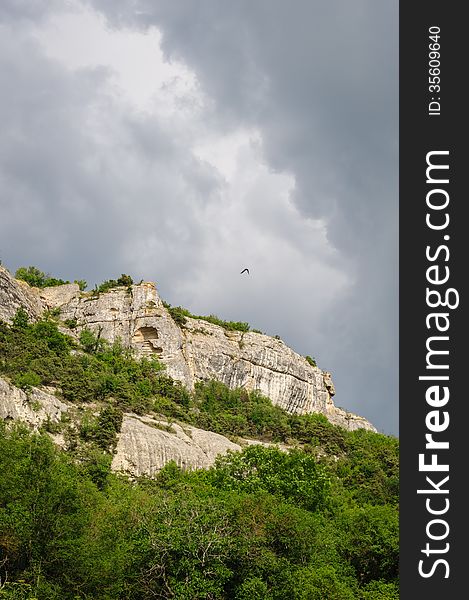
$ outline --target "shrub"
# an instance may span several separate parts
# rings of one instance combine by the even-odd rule
[[[117,435],[120,431],[123,418],[123,410],[109,404],[103,408],[98,417],[94,419],[83,419],[80,428],[80,437],[85,441],[90,441],[94,443],[103,451],[109,453],[113,453],[117,443]]]
[[[97,293],[103,293],[108,291],[111,289],[118,287],[125,287],[129,288],[133,284],[133,280],[131,276],[123,274],[116,280],[111,279],[105,281],[99,285],[96,289]]]
[[[364,505],[363,507],[344,510],[337,518],[340,534],[340,546],[343,556],[355,569],[357,579],[363,584],[376,580],[392,582],[397,580],[398,572],[397,566],[398,562],[399,548],[398,516],[396,510],[391,506],[374,506]]]
[[[90,354],[97,352],[99,348],[103,346],[103,341],[93,332],[91,330],[84,328],[80,333],[79,339],[81,348],[86,352]]]
[[[323,507],[329,492],[330,481],[326,471],[313,457],[297,450],[286,452],[274,447],[266,448],[260,445],[248,446],[243,452],[229,452],[225,455],[217,457],[214,468],[210,471],[209,478],[217,487],[251,493],[267,492],[303,508],[314,511]]]
[[[28,371],[15,377],[13,381],[14,385],[24,390],[29,390],[33,387],[39,386],[41,383],[41,378],[38,374]]]
[[[191,318],[201,320],[220,326],[227,330],[246,332],[250,331],[250,325],[245,322],[226,321],[221,319],[215,315],[202,316],[193,314],[188,310],[180,306],[172,307],[168,302],[163,302],[163,304],[167,309],[174,320],[178,325],[182,326],[187,322],[187,318]],[[256,332],[261,333],[258,329]]]
[[[22,267],[18,268],[15,274],[15,278],[22,280],[29,284],[30,286],[42,288],[61,285],[69,283],[69,281],[55,278],[50,275],[43,272],[35,266],[31,266],[27,267]]]
[[[74,280],[74,283],[78,285],[80,290],[81,291],[85,291],[88,285],[86,281],[84,280]]]
[[[399,498],[399,440],[393,437],[360,429],[349,433],[345,438],[345,451],[335,465],[336,471],[350,494],[360,503],[381,504],[398,504]]]
[[[12,322],[12,326],[19,329],[26,329],[28,325],[29,319],[28,315],[26,311],[23,307],[19,307],[16,312]]]
[[[175,307],[170,306],[165,304],[165,305],[174,321],[180,326],[183,326],[187,321],[187,317],[193,316],[187,310],[179,306]]]
[[[218,433],[238,436],[259,437],[270,440],[283,441],[289,436],[290,430],[286,413],[272,404],[270,400],[255,390],[250,392],[242,388],[232,390],[222,383],[214,381],[196,383],[193,397],[194,401],[194,406],[197,412],[191,413],[192,421],[196,426],[214,431]]]
[[[289,419],[292,437],[303,443],[312,445],[314,447],[321,447],[329,454],[338,455],[343,453],[346,448],[346,433],[344,429],[331,423],[323,414],[308,414],[306,415],[292,415]]]

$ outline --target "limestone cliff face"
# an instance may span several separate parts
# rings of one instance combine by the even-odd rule
[[[197,381],[213,379],[221,381],[231,388],[243,387],[249,390],[258,389],[275,404],[291,413],[303,414],[317,412],[324,414],[333,422],[350,430],[358,428],[375,429],[368,421],[334,406],[332,399],[335,392],[330,374],[310,365],[305,358],[296,353],[280,340],[260,333],[231,331],[202,320],[188,318],[182,327],[174,321],[160,298],[154,283],[146,282],[126,288],[120,287],[98,295],[80,293],[77,285],[73,284],[39,290],[17,282],[3,268],[0,272],[0,300],[5,306],[0,313],[0,317],[10,321],[19,305],[24,305],[33,319],[46,309],[60,309],[60,319],[76,321],[76,333],[87,327],[111,342],[119,339],[139,356],[156,356],[165,364],[168,374],[191,389]]]
[[[229,450],[233,451],[240,450],[241,446],[232,442],[222,435],[192,427],[175,424],[169,425],[165,422],[159,421],[153,418],[127,414],[124,418],[121,431],[112,464],[113,470],[126,473],[136,477],[143,475],[153,476],[170,461],[175,461],[178,466],[184,469],[192,469],[207,468],[213,465],[217,456],[225,453]]]
[[[25,309],[29,317],[34,320],[40,316],[44,309],[44,307],[34,290],[25,283],[13,279],[7,270],[0,265],[0,320],[10,323],[14,316],[17,310],[21,307]]]
[[[45,421],[58,422],[62,414],[68,410],[68,406],[57,398],[51,393],[34,387],[28,394],[12,385],[0,377],[0,419],[6,421],[21,421],[31,426],[36,429],[42,425]]]

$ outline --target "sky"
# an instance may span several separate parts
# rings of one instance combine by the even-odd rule
[[[335,404],[369,419],[381,433],[398,434],[398,2],[365,0],[179,0],[2,0],[0,7],[0,260],[13,272],[20,266],[36,265],[44,271],[67,280],[85,279],[90,287],[126,272],[136,280],[154,280],[163,299],[197,314],[215,314],[224,319],[249,322],[252,327],[280,337],[298,353],[314,357],[321,368],[331,372],[336,389]],[[247,266],[251,274],[239,274]]]

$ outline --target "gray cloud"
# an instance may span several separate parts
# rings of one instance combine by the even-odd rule
[[[200,229],[191,225],[191,217],[201,200],[208,202],[218,187],[217,174],[195,159],[161,119],[133,113],[126,105],[112,97],[108,83],[109,73],[106,69],[86,69],[70,72],[43,54],[39,45],[26,36],[22,38],[5,30],[1,43],[0,84],[4,92],[0,101],[0,108],[4,124],[0,147],[1,169],[1,249],[4,262],[12,267],[35,261],[64,277],[85,275],[94,282],[116,275],[115,269],[133,269],[131,240],[153,236],[153,248],[161,257],[171,253],[175,262],[182,266],[185,256],[182,247],[178,248],[177,237],[196,247],[202,239]],[[163,269],[170,269],[170,260]]]
[[[66,4],[63,0],[36,0],[32,2],[29,0],[2,0],[0,7],[0,22],[3,21],[8,24],[15,22],[42,21],[49,13],[67,9]]]
[[[216,102],[217,117],[224,123],[240,122],[254,124],[261,129],[265,156],[273,169],[293,173],[296,184],[294,201],[305,216],[327,218],[329,240],[346,257],[355,281],[354,287],[335,301],[317,329],[312,330],[327,366],[334,371],[340,396],[347,408],[364,412],[386,431],[397,431],[397,113],[398,109],[397,42],[397,3],[347,2],[213,2],[137,2],[138,11],[125,12],[125,4],[94,0],[113,22],[142,28],[155,23],[163,33],[163,47],[168,57],[183,60],[195,70],[203,87]],[[297,348],[305,348],[305,331],[291,322],[285,334]]]
[[[248,150],[237,175],[241,179],[257,159],[265,161],[265,173],[251,190],[247,184],[237,197],[215,168],[191,153],[194,135],[159,115],[137,113],[110,93],[110,72],[102,68],[70,71],[47,57],[27,36],[4,38],[0,62],[0,84],[7,92],[0,101],[8,132],[0,142],[2,206],[2,256],[9,267],[38,262],[59,275],[97,280],[131,270],[136,277],[156,277],[162,292],[173,303],[187,304],[194,311],[218,313],[227,318],[247,320],[270,333],[278,333],[299,352],[314,355],[322,367],[332,371],[337,389],[337,404],[367,417],[385,432],[397,433],[397,2],[381,4],[369,1],[301,2],[195,2],[94,0],[92,4],[104,13],[114,28],[132,27],[144,31],[155,25],[163,34],[162,46],[168,60],[181,60],[194,71],[206,100],[198,127],[226,133],[238,128],[259,130],[262,139],[257,150]],[[241,282],[231,276],[247,265],[254,276]],[[271,186],[286,187],[283,198]],[[326,232],[316,224],[319,217],[325,224]]]

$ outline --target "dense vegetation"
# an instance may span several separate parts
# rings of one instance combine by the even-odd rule
[[[345,487],[334,489],[343,482],[326,466],[318,464],[312,456],[299,451],[288,454],[273,448],[254,447],[221,459],[213,469],[184,474],[171,462],[161,471],[156,481],[143,480],[131,483],[112,474],[105,460],[98,480],[89,462],[78,462],[56,449],[46,435],[33,435],[22,428],[0,429],[0,579],[0,598],[49,600],[174,598],[192,600],[213,598],[292,600],[374,600],[397,599],[398,526],[395,505],[369,503],[366,496],[352,495]]]
[[[0,428],[0,599],[75,600],[148,599],[152,598],[261,600],[385,600],[398,598],[398,441],[394,438],[365,431],[348,432],[333,425],[320,415],[295,416],[287,414],[258,393],[229,389],[216,381],[198,385],[192,395],[168,377],[158,361],[136,360],[120,344],[108,345],[98,334],[84,329],[77,340],[61,332],[56,318],[50,317],[31,325],[21,309],[10,326],[0,322],[0,374],[27,391],[34,385],[52,385],[62,397],[75,403],[80,413],[80,425],[46,423],[43,433],[32,434],[22,427]],[[242,452],[220,457],[213,469],[184,473],[170,462],[154,481],[143,479],[132,482],[111,473],[110,464],[124,410],[155,412],[227,435],[253,437],[296,447],[288,453],[275,447],[249,446]],[[68,453],[56,449],[45,432],[60,430],[65,435]]]

